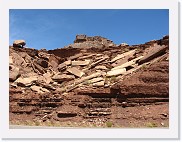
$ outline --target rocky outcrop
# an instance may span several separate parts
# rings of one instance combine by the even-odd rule
[[[105,38],[99,36],[91,37],[84,35],[77,35],[74,44],[58,49],[48,51],[25,48],[10,47],[9,66],[10,94],[10,113],[15,114],[26,114],[42,120],[60,121],[70,119],[74,120],[79,118],[79,120],[97,118],[112,119],[116,117],[116,110],[119,110],[120,108],[135,107],[154,104],[168,103],[169,99],[169,54],[168,47],[169,37],[166,36],[159,40],[151,41],[144,44],[130,46],[126,44],[115,45],[113,42]]]

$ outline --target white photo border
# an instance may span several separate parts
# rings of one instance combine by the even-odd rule
[[[31,138],[38,139],[66,139],[64,138],[73,139],[93,139],[91,138],[98,139],[179,139],[179,85],[178,70],[179,72],[178,43],[178,1],[176,0],[122,0],[56,0],[14,0],[16,1],[8,0],[0,0],[0,29],[1,33],[0,37],[1,41],[1,57],[0,63],[2,68],[0,75],[1,80],[0,85],[1,94],[0,95],[0,102],[1,106],[0,115],[1,134],[3,139]],[[9,9],[169,9],[169,75],[169,128],[135,129],[136,128],[128,129],[124,128],[120,129],[94,129],[90,128],[84,129],[85,128],[63,129],[9,129],[9,69],[8,65],[9,57]]]

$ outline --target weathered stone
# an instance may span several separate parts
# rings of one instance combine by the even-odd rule
[[[13,64],[13,57],[11,56],[9,56],[9,64]]]
[[[58,65],[58,70],[61,71],[65,70],[67,65],[64,63],[62,63]]]
[[[90,55],[79,57],[79,59],[87,59],[92,57],[96,54],[90,54]]]
[[[15,40],[13,43],[13,47],[22,47],[26,45],[26,44],[25,40]]]
[[[147,54],[147,55],[140,59],[138,63],[141,64],[142,64],[151,60],[159,56],[164,54],[167,48],[167,46],[162,45],[164,46],[162,46],[159,45],[155,46],[155,47],[154,51],[151,52]]]
[[[49,60],[49,61],[50,63],[49,56],[50,58],[50,54],[42,52],[40,52],[39,51],[38,56],[44,59]]]
[[[84,61],[72,61],[72,65],[75,66],[79,65],[82,66],[88,65],[90,62],[90,60],[86,60]]]
[[[88,81],[91,83],[95,83],[98,82],[105,80],[101,77],[97,77],[99,78],[94,78]]]
[[[135,62],[139,60],[142,58],[143,58],[143,56],[139,56],[141,57],[138,57],[134,59],[119,66],[117,66],[111,69],[111,70],[115,70],[125,68],[129,66],[131,66],[137,63]]]
[[[112,63],[113,68],[114,67],[119,66],[127,62],[128,62],[128,60],[132,57],[130,56],[125,56],[125,57],[118,60],[117,61]]]
[[[49,65],[53,66],[52,67],[52,70],[58,72],[58,69],[59,61],[58,57],[55,56],[51,54],[50,55],[48,54],[49,55],[48,58]]]
[[[95,67],[96,65],[104,61],[110,57],[107,56],[105,56],[103,57],[97,61],[91,64],[90,67],[91,68]]]
[[[78,43],[86,41],[87,36],[85,35],[76,35],[76,39],[75,39],[74,43]]]
[[[72,75],[60,74],[59,73],[55,75],[51,78],[54,80],[58,82],[67,81],[69,81],[74,79],[76,78]]]
[[[75,67],[74,67],[67,69],[68,72],[78,77],[82,77],[85,73],[81,71]]]
[[[16,82],[18,86],[26,87],[27,86],[31,86],[34,82],[38,80],[36,76],[30,76],[32,77],[22,78],[23,77],[18,78],[15,82]]]
[[[48,84],[53,80],[51,78],[52,74],[48,72],[44,74],[43,75],[44,79],[45,77],[46,83],[47,84]]]
[[[126,52],[122,54],[117,55],[117,56],[110,61],[111,63],[116,61],[120,59],[126,57],[124,56],[133,55],[136,51],[137,50],[133,50]]]
[[[102,65],[100,66],[96,66],[95,69],[106,70],[107,70],[107,67]]]
[[[120,75],[125,73],[126,72],[126,68],[120,68],[122,69],[118,69],[112,70],[108,72],[107,73],[106,75],[107,77]]]
[[[82,53],[78,53],[80,54],[77,54],[68,58],[68,60],[74,60],[84,55]]]
[[[36,92],[41,93],[48,92],[46,93],[50,92],[50,91],[46,89],[39,86],[36,86],[34,85],[30,87],[31,89],[32,90]]]
[[[43,87],[48,89],[51,90],[56,90],[56,88],[49,84],[45,84],[44,86],[43,84]]]
[[[103,87],[105,82],[104,81],[100,81],[100,82],[93,83],[93,86],[98,87]]]
[[[45,72],[44,68],[40,66],[40,65],[35,62],[33,62],[33,64],[35,68],[36,69],[37,69],[39,73],[44,74]]]
[[[25,67],[26,66],[26,62],[25,61],[20,55],[16,53],[12,53],[11,55],[15,64],[18,66],[22,66]]]
[[[68,60],[64,62],[67,66],[71,65],[72,61],[71,63],[71,60]]]
[[[19,70],[20,69],[12,65],[10,65],[9,68],[9,80],[11,81],[15,81],[20,75]]]
[[[30,90],[32,90],[39,93],[43,93],[43,91],[41,91],[41,87],[37,86],[34,85],[34,86],[29,87],[32,89]]]
[[[44,68],[47,68],[48,66],[48,62],[47,61],[42,59],[39,59],[38,58],[37,63]]]
[[[41,90],[44,92],[48,92],[46,93],[51,92],[49,90],[45,88],[41,88]]]

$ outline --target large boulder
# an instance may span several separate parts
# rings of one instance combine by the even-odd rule
[[[13,47],[22,47],[26,45],[26,44],[25,40],[15,40],[13,43]]]

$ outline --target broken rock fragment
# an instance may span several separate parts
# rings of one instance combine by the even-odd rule
[[[79,65],[80,66],[84,66],[89,64],[90,62],[90,60],[87,60],[83,61],[72,61],[72,65],[75,66]]]
[[[50,91],[46,89],[39,86],[36,86],[34,85],[30,87],[31,89],[32,90],[39,93],[49,92]]]
[[[67,66],[71,65],[72,61],[71,63],[71,60],[68,60],[64,62]]]
[[[81,71],[75,67],[73,67],[66,70],[68,71],[68,72],[78,77],[82,77],[84,74],[85,73]]]
[[[27,86],[31,86],[34,82],[38,80],[36,76],[32,77],[23,78],[21,77],[16,80],[15,82],[16,82],[18,86],[26,87]]]
[[[47,68],[48,66],[48,62],[47,61],[42,59],[39,59],[38,58],[37,63],[44,68]]]
[[[65,70],[67,65],[64,63],[62,63],[58,65],[58,70],[61,71]]]
[[[103,87],[105,82],[104,81],[100,81],[100,82],[93,83],[93,86],[98,87]]]
[[[126,72],[126,68],[122,68],[120,69],[112,70],[108,72],[107,72],[106,76],[108,77],[120,75],[125,73]]]
[[[94,67],[97,69],[103,70],[107,70],[107,67],[102,65]]]
[[[101,77],[97,77],[99,78],[94,78],[88,81],[91,83],[95,83],[98,82],[105,80]]]
[[[9,79],[10,81],[14,81],[20,76],[19,69],[19,68],[12,65],[10,65],[9,68]]]
[[[55,75],[51,78],[54,80],[58,82],[67,81],[69,81],[74,79],[76,78],[72,75],[60,74],[59,73]]]

